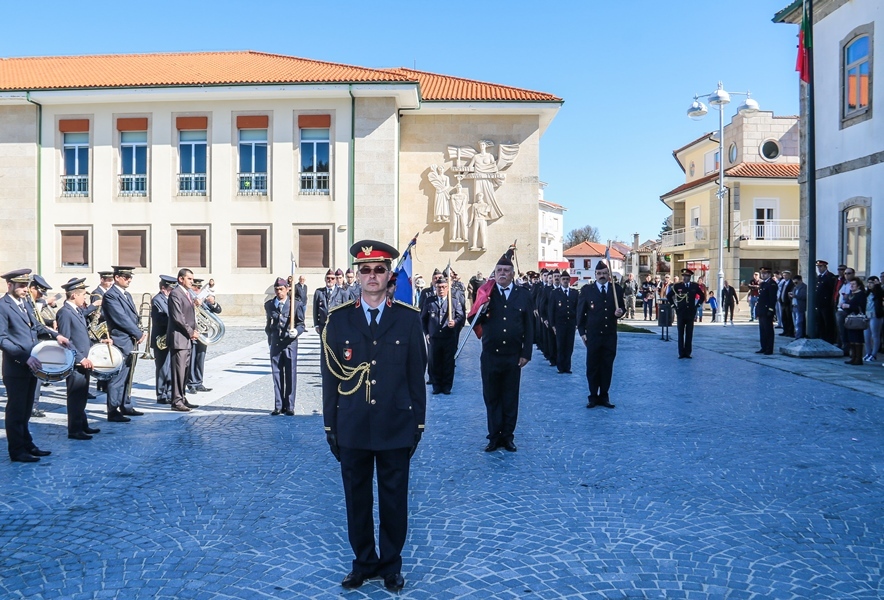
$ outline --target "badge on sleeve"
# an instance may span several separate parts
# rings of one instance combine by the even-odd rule
[[[352,349],[350,348],[345,348],[343,354],[345,362],[346,361],[350,361],[352,358]]]

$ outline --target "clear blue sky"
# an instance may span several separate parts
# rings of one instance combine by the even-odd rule
[[[798,113],[798,80],[795,68],[797,26],[772,24],[772,16],[790,0],[676,0],[504,2],[311,2],[268,0],[257,2],[171,2],[164,0],[122,3],[103,0],[76,3],[52,1],[6,3],[3,10],[6,27],[0,39],[1,57],[46,55],[251,49],[371,67],[402,66],[554,93],[566,102],[542,139],[541,179],[548,183],[546,198],[567,207],[565,231],[588,224],[599,228],[602,238],[655,237],[667,212],[658,197],[684,180],[670,152],[717,126],[717,112],[711,111],[701,123],[684,116],[694,93],[711,93],[720,79],[729,91],[751,91],[763,109],[782,115]],[[730,104],[729,119],[739,101]]]

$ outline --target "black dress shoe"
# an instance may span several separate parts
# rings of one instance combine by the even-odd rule
[[[97,399],[97,396],[91,392],[88,392],[87,395],[87,399],[92,400]]]
[[[287,410],[286,412],[285,410],[285,415],[288,416],[294,416],[294,411],[292,410]]]
[[[185,398],[183,401],[184,406],[185,406],[190,409],[200,408],[199,407],[198,405],[192,404]]]
[[[137,410],[133,408],[134,409],[128,409],[122,408],[120,411],[121,414],[128,416],[143,416],[144,413]]]
[[[772,350],[771,352],[763,352],[764,355],[771,355],[773,354]]]
[[[34,409],[31,416],[35,418],[42,418],[46,416],[44,411],[43,411],[39,409]]]
[[[599,405],[604,407],[612,409],[615,408],[616,405],[613,404],[606,400],[606,401],[601,402]]]
[[[39,448],[35,447],[27,451],[29,454],[36,457],[42,457],[51,455],[51,451],[40,450]]]
[[[396,573],[394,574],[389,574],[384,576],[384,585],[387,590],[394,591],[399,591],[404,587],[405,583],[404,579],[400,573]]]
[[[764,350],[759,350],[754,353],[758,354],[763,354],[764,352]]]
[[[592,408],[596,407],[599,403],[598,398],[597,396],[589,396],[588,398],[588,402],[586,406],[586,407],[591,409]]]
[[[186,391],[186,393],[191,394],[195,394],[197,393],[197,389],[193,386],[187,386]]]
[[[687,359],[692,359],[692,356],[690,355],[685,355],[684,358]]]
[[[108,415],[107,420],[110,422],[119,422],[123,423],[126,422],[130,422],[131,420],[130,418],[123,415],[119,411],[114,411]]]
[[[157,399],[156,403],[166,405],[171,404],[171,400],[167,399]]]
[[[365,581],[371,577],[371,575],[354,571],[352,571],[342,580],[341,585],[347,589],[355,589],[360,587]]]
[[[80,440],[91,440],[92,436],[87,434],[84,432],[76,432],[74,433],[69,433],[68,436],[69,439]]]
[[[490,441],[486,446],[484,450],[486,452],[492,452],[496,450],[499,447],[497,442],[495,441]]]
[[[269,414],[272,416],[279,416],[281,413],[282,412],[278,410],[274,410]]]
[[[11,457],[11,461],[16,462],[24,462],[26,463],[39,462],[40,458],[31,455],[26,453],[24,453],[14,457]]]
[[[446,395],[451,395],[451,391],[449,390],[445,390],[441,392],[443,393],[441,394]]]
[[[432,395],[438,395],[442,391],[437,388],[434,387],[432,390]]]
[[[90,435],[100,433],[100,428],[91,428],[87,426],[83,428],[83,432]]]
[[[190,412],[191,409],[186,406],[182,403],[178,403],[180,404],[173,404],[171,405],[171,409],[172,411],[181,412]]]
[[[514,444],[512,440],[510,440],[503,443],[503,448],[508,451],[511,452],[516,452],[517,448],[515,444]]]
[[[195,388],[197,392],[211,392],[213,388],[208,388],[203,385],[199,385]]]

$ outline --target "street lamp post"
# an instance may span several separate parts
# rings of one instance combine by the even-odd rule
[[[719,81],[717,90],[709,94],[703,95],[695,95],[691,106],[687,111],[687,115],[694,120],[701,120],[709,111],[700,98],[707,98],[710,105],[715,106],[719,112],[719,187],[717,195],[719,202],[719,215],[718,282],[719,302],[721,302],[724,277],[723,259],[724,255],[724,225],[725,221],[724,208],[724,201],[726,194],[724,179],[724,114],[725,106],[730,103],[730,95],[746,96],[745,102],[737,110],[742,115],[749,115],[759,111],[759,104],[751,97],[750,92],[740,93],[728,92],[724,90],[723,84]],[[720,310],[715,320],[724,319],[724,311]]]

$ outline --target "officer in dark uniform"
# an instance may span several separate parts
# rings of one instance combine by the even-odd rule
[[[343,291],[335,285],[336,275],[330,268],[325,275],[325,286],[315,290],[313,301],[313,322],[316,332],[321,335],[324,328],[329,313],[331,309],[348,301]]]
[[[113,276],[114,274],[112,270],[98,271],[100,279],[100,283],[91,293],[90,300],[92,301],[88,307],[83,311],[85,317],[89,317],[95,310],[100,310],[105,292],[113,286],[114,280]],[[104,380],[96,380],[96,391],[108,393],[108,381]],[[102,311],[98,320],[99,324],[106,322]]]
[[[146,339],[147,332],[141,330],[138,310],[131,295],[127,290],[133,276],[134,267],[124,266],[113,266],[114,278],[114,285],[104,293],[102,305],[102,313],[105,318],[111,338],[124,357],[123,367],[109,381],[107,398],[108,422],[129,422],[129,416],[139,416],[144,414],[135,409],[127,392],[127,381],[135,360],[134,356],[138,345]]]
[[[555,330],[555,325],[551,318],[551,312],[554,302],[555,291],[561,286],[561,275],[558,269],[553,271],[550,279],[551,283],[546,290],[546,297],[544,318],[548,348],[548,360],[550,366],[557,366],[558,362],[558,342]]]
[[[432,394],[450,394],[452,389],[455,369],[454,357],[457,347],[458,333],[465,319],[464,307],[460,298],[450,293],[448,280],[442,278],[435,283],[436,297],[425,302],[421,310],[422,328],[428,343],[428,371],[433,385]],[[449,314],[449,294],[451,294],[452,314]]]
[[[486,406],[488,430],[486,452],[491,452],[501,447],[513,453],[518,450],[513,440],[518,414],[521,370],[532,358],[534,329],[533,308],[529,292],[513,282],[515,276],[511,249],[498,260],[493,276],[496,283],[492,288],[486,309],[476,316],[476,328],[481,327],[482,351],[480,360],[484,402]]]
[[[277,416],[283,413],[293,417],[297,383],[297,356],[298,344],[297,339],[305,330],[305,317],[303,304],[295,297],[294,322],[292,322],[292,302],[288,281],[282,278],[277,278],[274,285],[275,297],[265,302],[264,307],[266,317],[265,330],[269,346],[272,377],[274,384],[274,408],[270,415]]]
[[[576,327],[577,309],[579,292],[570,287],[571,280],[569,272],[565,270],[560,275],[560,286],[553,289],[548,310],[550,324],[552,325],[557,345],[556,354],[556,365],[559,373],[571,373],[571,361],[573,352]]]
[[[682,281],[671,285],[666,299],[674,308],[677,319],[678,343],[679,358],[692,358],[692,341],[694,325],[698,306],[705,302],[705,294],[698,283],[690,281],[694,271],[688,269],[681,269]]]
[[[435,283],[444,276],[442,273],[437,267],[433,273],[432,280],[432,284],[420,292],[418,299],[417,309],[421,310],[425,302],[434,297],[436,293],[435,288]]]
[[[550,347],[550,342],[548,334],[548,318],[547,314],[553,275],[551,272],[547,272],[543,278],[542,283],[537,295],[537,299],[535,305],[537,309],[539,317],[539,327],[535,332],[535,336],[541,340],[541,348],[544,358],[548,361],[552,355]]]
[[[391,275],[391,261],[400,254],[388,244],[364,239],[349,249],[358,268],[362,294],[359,300],[349,302],[331,311],[322,338],[324,357],[322,362],[323,413],[326,436],[332,453],[340,462],[346,502],[349,540],[355,555],[351,571],[341,583],[347,589],[357,588],[368,578],[382,576],[387,590],[398,591],[406,584],[401,574],[401,552],[406,539],[409,465],[424,430],[426,407],[426,389],[423,378],[427,363],[426,346],[417,308],[387,298],[386,291]],[[375,546],[373,511],[373,474],[377,466],[379,525],[379,554]]]
[[[593,408],[600,405],[609,408],[616,407],[610,402],[609,393],[617,347],[617,320],[624,315],[622,288],[611,281],[610,269],[605,262],[599,261],[595,268],[595,282],[584,285],[580,290],[577,309],[577,329],[586,347],[586,373],[589,389],[587,408]]]
[[[56,316],[59,333],[68,338],[75,353],[75,369],[65,381],[68,422],[68,439],[87,440],[93,439],[91,434],[99,433],[101,429],[89,427],[85,410],[88,400],[89,378],[93,365],[88,356],[91,345],[85,318],[82,313],[88,302],[86,291],[85,278],[74,278],[61,286],[66,291],[66,301],[59,309]]]
[[[172,391],[171,380],[171,366],[169,349],[167,345],[160,349],[157,343],[158,338],[163,337],[165,343],[165,338],[168,327],[169,316],[168,309],[168,297],[173,287],[177,281],[175,277],[160,274],[159,291],[151,300],[151,331],[150,348],[152,349],[155,361],[155,383],[157,404],[171,404]]]
[[[827,270],[828,262],[824,260],[817,260],[816,265],[818,272],[816,281],[815,312],[817,335],[823,340],[831,344],[835,343],[837,330],[835,322],[835,288],[839,277]]]
[[[7,281],[7,292],[0,300],[0,349],[2,353],[2,378],[6,390],[5,425],[9,454],[12,462],[37,462],[41,456],[48,456],[51,452],[39,449],[35,444],[29,431],[28,424],[32,411],[32,405],[38,380],[32,371],[41,367],[39,360],[29,355],[38,342],[38,334],[48,335],[64,346],[70,346],[69,339],[47,328],[38,321],[30,303],[24,298],[28,293],[31,269],[20,269],[1,276]]]
[[[548,270],[544,268],[540,272],[539,281],[535,282],[531,289],[531,295],[534,307],[535,323],[535,344],[540,351],[546,356],[546,350],[544,346],[542,333],[543,319],[540,313],[541,299],[541,294],[546,284]]]
[[[774,342],[775,338],[774,321],[776,310],[778,286],[771,276],[771,268],[763,267],[759,270],[762,282],[759,288],[759,294],[756,306],[756,317],[758,321],[761,347],[756,353],[767,355],[772,355],[774,351]]]

